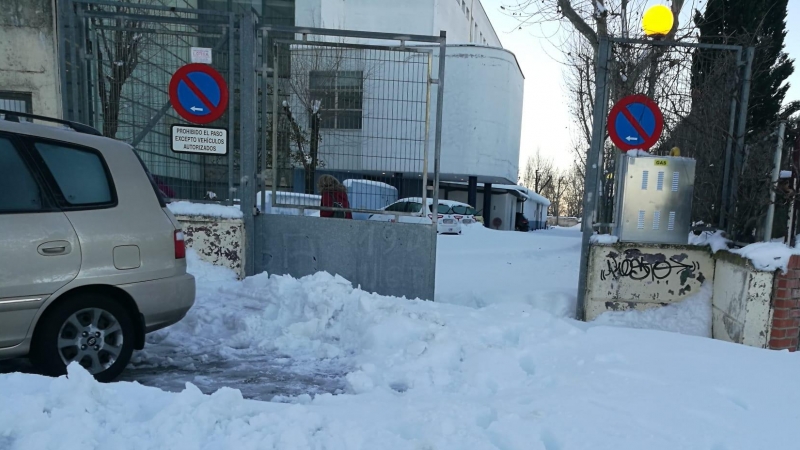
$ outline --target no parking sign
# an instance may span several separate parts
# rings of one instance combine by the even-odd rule
[[[636,149],[647,150],[655,145],[661,136],[664,123],[662,114],[657,104],[647,96],[639,94],[622,98],[612,109],[608,118],[608,132],[613,143],[624,152]]]
[[[206,64],[193,63],[184,66],[177,70],[171,79],[169,87],[170,102],[177,113],[187,121],[198,124],[208,124],[220,118],[227,108],[228,100],[228,89],[225,80],[214,68]]]

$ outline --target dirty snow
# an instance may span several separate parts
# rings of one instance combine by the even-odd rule
[[[646,310],[610,311],[602,314],[593,321],[594,324],[667,331],[689,335],[705,337],[711,337],[712,315],[712,299],[713,289],[711,283],[705,283],[697,293],[688,297],[680,302],[661,307]]]
[[[214,217],[224,219],[239,219],[243,217],[243,213],[238,206],[227,206],[216,204],[196,203],[185,201],[178,201],[167,204],[167,208],[175,215],[196,216],[201,216]]]

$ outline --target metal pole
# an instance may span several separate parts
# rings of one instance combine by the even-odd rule
[[[244,215],[246,241],[245,272],[247,276],[255,275],[255,208],[256,204],[255,189],[257,185],[256,174],[256,134],[255,130],[256,120],[256,82],[255,78],[256,68],[254,17],[253,12],[245,12],[240,22],[240,56],[241,86],[240,105],[241,137],[240,142],[241,164],[241,181],[240,185],[241,199],[240,207]]]
[[[724,165],[722,183],[722,191],[720,200],[719,223],[719,228],[722,229],[726,228],[728,207],[730,177],[733,141],[736,119],[736,110],[737,102],[735,96],[731,101],[730,113],[728,131],[726,138],[726,143]],[[737,54],[737,61],[741,61],[741,50]]]
[[[605,139],[604,120],[607,113],[607,90],[608,64],[610,53],[610,45],[607,37],[601,35],[599,45],[598,57],[596,65],[595,103],[593,109],[593,127],[592,142],[587,159],[583,204],[583,230],[579,278],[576,309],[576,319],[585,320],[585,298],[587,283],[590,242],[593,231],[592,222],[597,201],[597,171],[603,169],[597,165]]]
[[[739,115],[737,123],[737,144],[734,162],[734,170],[732,175],[728,206],[728,218],[735,213],[738,190],[738,184],[745,147],[745,139],[749,101],[753,60],[755,51],[754,47],[748,47],[746,51],[746,63],[743,76],[743,83],[739,105]],[[729,234],[732,232],[732,220],[727,220],[727,230]]]
[[[66,59],[67,51],[66,45],[67,39],[66,29],[67,15],[71,13],[69,0],[55,3],[58,15],[57,25],[58,29],[58,38],[56,43],[59,66],[59,81],[60,91],[57,97],[60,101],[61,110],[58,118],[65,119],[69,119],[68,110],[68,103],[66,100],[68,88],[67,79]],[[38,111],[32,111],[35,113]]]
[[[275,139],[274,134],[268,133],[269,116],[268,111],[269,99],[268,92],[270,73],[275,84],[275,70],[268,67],[268,60],[269,42],[268,31],[262,29],[261,60],[262,89],[261,100],[261,159],[261,169],[262,187],[260,190],[260,198],[261,212],[267,211],[266,198],[267,161],[268,143],[270,138]],[[275,185],[275,177],[273,173],[272,180],[272,185]],[[273,109],[273,116],[278,113]],[[273,89],[273,96],[275,96],[275,89]]]
[[[228,60],[229,64],[228,73],[229,102],[228,107],[228,132],[229,142],[227,158],[228,174],[228,186],[227,205],[234,205],[234,164],[235,134],[234,130],[235,124],[235,114],[234,110],[235,106],[234,102],[235,96],[235,66],[234,62],[235,48],[235,33],[234,29],[235,25],[234,16],[231,12],[229,16],[228,33]]]
[[[438,214],[439,189],[440,177],[440,160],[441,152],[442,130],[444,91],[445,61],[446,55],[446,31],[440,31],[440,36],[438,62],[437,94],[436,126],[435,135],[435,146],[433,202],[432,209],[433,214]],[[434,231],[437,226],[437,221],[433,221]],[[422,187],[427,190],[427,185]]]
[[[271,189],[271,207],[275,207],[278,203],[277,198],[277,185],[279,181],[278,160],[278,120],[279,116],[278,107],[278,90],[279,68],[279,48],[276,43],[273,47],[273,57],[272,80],[273,84],[272,127],[272,167],[273,179]],[[266,211],[266,204],[264,208]]]
[[[764,224],[764,241],[769,242],[772,237],[772,231],[774,219],[776,194],[776,188],[780,175],[781,162],[786,124],[785,122],[781,122],[779,126],[778,135],[778,140],[775,151],[774,158],[774,164],[771,178],[770,193],[770,202],[768,208],[767,215]]]
[[[424,153],[422,173],[422,183],[424,187],[422,191],[422,204],[427,205],[427,192],[429,163],[429,148],[430,120],[430,111],[432,76],[432,64],[433,60],[432,51],[427,54],[427,66],[426,99],[425,117],[424,140]]]

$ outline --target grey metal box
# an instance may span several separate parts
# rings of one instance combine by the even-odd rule
[[[691,226],[691,213],[696,160],[690,158],[678,157],[631,156],[623,154],[619,160],[622,166],[621,204],[617,207],[616,234],[621,242],[680,244],[686,244]]]

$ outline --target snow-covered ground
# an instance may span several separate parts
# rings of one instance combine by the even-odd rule
[[[129,382],[99,385],[79,367],[71,367],[69,376],[53,379],[19,373],[0,375],[0,450],[10,449],[371,449],[633,450],[794,448],[800,440],[800,391],[792,374],[800,373],[800,355],[762,350],[680,334],[581,323],[568,318],[574,302],[580,232],[568,228],[530,233],[495,232],[474,228],[462,236],[440,238],[436,302],[390,298],[360,291],[343,279],[324,274],[298,279],[261,275],[238,282],[230,271],[205,264],[190,255],[190,270],[198,276],[198,302],[183,322],[150,336],[148,349],[136,355],[135,367],[125,375],[152,373],[156,384],[177,394]],[[680,322],[682,309],[670,312]],[[243,395],[272,402],[244,400]]]
[[[513,302],[521,302],[562,317],[574,317],[580,253],[581,236],[579,227],[569,228],[556,228],[527,233],[495,231],[477,225],[464,227],[462,236],[439,236],[437,251],[436,301],[480,308],[491,304]]]

